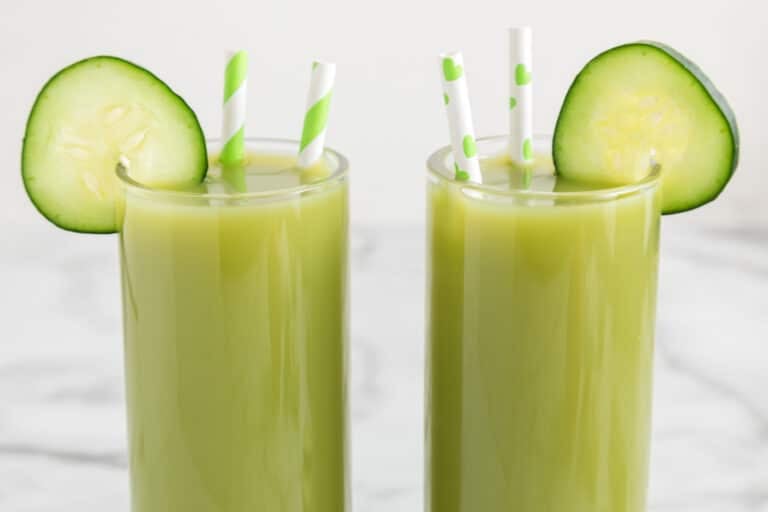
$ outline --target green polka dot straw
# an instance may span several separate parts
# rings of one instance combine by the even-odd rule
[[[440,58],[442,83],[444,96],[443,97],[449,124],[450,137],[455,163],[455,178],[460,181],[469,180],[480,183],[482,179],[477,152],[466,78],[462,54],[456,51],[455,53],[441,54]]]
[[[223,116],[222,140],[223,146],[220,157],[221,162],[225,164],[234,164],[242,161],[245,155],[244,134],[246,111],[248,60],[247,52],[239,51],[229,54],[225,70]]]
[[[532,142],[533,138],[533,83],[532,60],[532,31],[530,27],[517,27],[509,29],[510,92],[509,103],[510,135],[511,140],[510,155],[513,160],[518,162],[527,163],[533,160]]]
[[[307,108],[304,119],[298,159],[298,167],[303,168],[311,166],[319,160],[323,154],[330,104],[335,77],[336,66],[332,63],[315,61],[312,66],[310,85],[307,102]]]

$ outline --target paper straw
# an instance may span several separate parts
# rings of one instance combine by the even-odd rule
[[[509,29],[510,96],[509,101],[510,129],[511,140],[510,157],[515,161],[529,164],[533,159],[533,109],[532,60],[532,31],[530,27],[516,27]]]
[[[220,161],[224,164],[234,164],[242,161],[245,156],[244,131],[246,112],[247,78],[248,68],[248,56],[246,51],[237,51],[229,54],[225,71],[222,140],[224,144],[220,156]]]
[[[456,173],[455,178],[461,181],[469,180],[480,183],[482,179],[477,152],[466,78],[462,54],[457,52],[440,55],[441,63],[441,73],[444,97],[444,102],[448,119],[451,143],[454,155]]]
[[[320,159],[323,153],[330,104],[335,77],[336,67],[334,63],[315,61],[312,66],[310,85],[307,101],[307,109],[304,119],[298,159],[298,167],[303,168],[309,167]]]

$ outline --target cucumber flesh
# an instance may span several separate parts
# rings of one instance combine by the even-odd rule
[[[638,42],[613,48],[592,59],[577,76],[567,94],[559,115],[553,141],[553,156],[558,173],[571,179],[608,185],[628,184],[644,179],[655,164],[661,167],[662,210],[666,214],[681,212],[698,207],[715,199],[728,183],[738,163],[739,137],[734,114],[726,101],[700,69],[676,51],[660,43]]]
[[[202,182],[207,169],[207,155],[204,135],[196,116],[187,104],[163,82],[147,70],[117,57],[99,56],[80,61],[62,70],[49,80],[38,95],[27,122],[22,154],[22,178],[29,197],[40,212],[57,226],[72,231],[94,233],[111,233],[117,230],[115,208],[119,195],[116,167],[119,162],[128,162],[130,178],[152,187],[179,188]]]

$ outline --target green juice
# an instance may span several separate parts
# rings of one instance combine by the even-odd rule
[[[347,509],[346,451],[347,187],[345,176],[335,180],[324,166],[301,172],[293,168],[294,158],[277,154],[251,155],[235,179],[214,165],[203,185],[185,193],[167,193],[126,186],[120,224],[131,485],[133,512],[342,512]]]
[[[654,182],[615,195],[553,176],[551,161],[543,160],[529,173],[510,165],[503,157],[483,160],[484,186],[467,188],[433,170],[428,189],[428,259],[427,512],[644,512],[648,469],[654,327],[659,233],[660,199]]]

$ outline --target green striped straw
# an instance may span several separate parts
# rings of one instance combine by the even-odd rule
[[[310,85],[307,101],[307,109],[304,119],[297,165],[301,168],[310,167],[320,159],[323,153],[329,111],[335,76],[336,67],[334,63],[314,61],[312,67]]]
[[[223,146],[220,157],[221,163],[227,165],[235,164],[243,161],[245,156],[245,149],[244,132],[246,113],[247,79],[248,67],[248,55],[246,51],[242,50],[237,52],[230,53],[225,70],[222,138]]]

